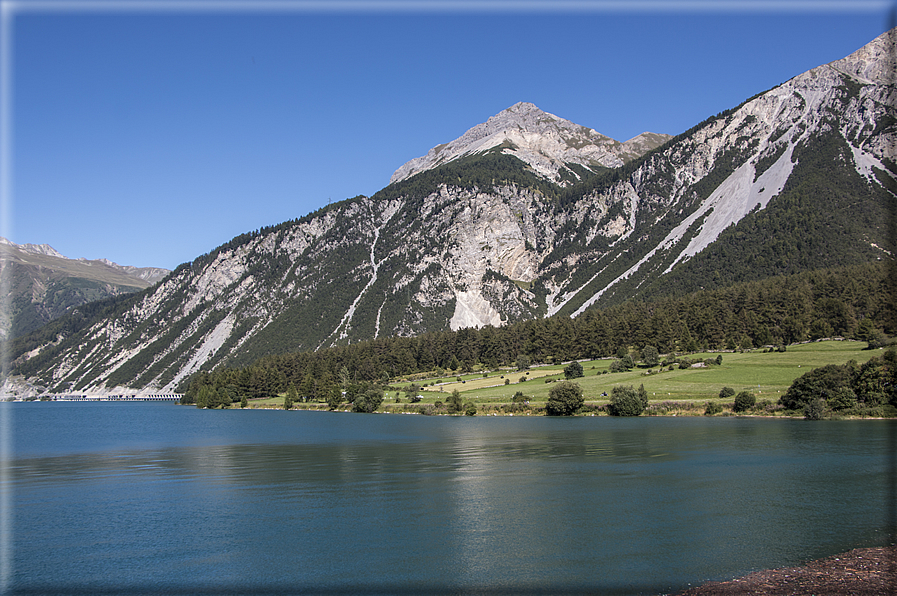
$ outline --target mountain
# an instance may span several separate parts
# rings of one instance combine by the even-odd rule
[[[618,167],[670,140],[669,135],[644,132],[623,144],[593,130],[573,123],[541,110],[531,103],[520,102],[490,118],[486,122],[472,128],[456,140],[433,148],[427,155],[411,160],[399,168],[391,177],[390,183],[398,182],[423,171],[429,170],[464,157],[482,153],[498,148],[503,154],[516,156],[539,174],[563,186],[580,180],[582,171],[592,172]]]
[[[16,244],[0,236],[0,273],[9,283],[9,308],[0,319],[0,339],[15,338],[26,334],[65,314],[71,308],[89,302],[136,291],[148,287],[169,273],[167,269],[121,266],[108,260],[68,259],[47,244]]]
[[[315,349],[375,338],[490,325],[549,316],[576,316],[591,307],[605,307],[636,298],[677,295],[806,271],[890,260],[897,248],[888,228],[897,203],[893,149],[897,132],[893,54],[897,33],[891,30],[846,58],[813,69],[709,119],[654,148],[657,138],[622,144],[545,113],[530,104],[518,104],[396,171],[394,182],[371,197],[360,196],[334,204],[299,219],[247,233],[182,266],[157,285],[137,293],[81,307],[16,343],[11,351],[19,386],[64,387],[101,391],[118,387],[174,389],[199,370],[247,364],[264,355]],[[627,150],[649,149],[635,159]]]

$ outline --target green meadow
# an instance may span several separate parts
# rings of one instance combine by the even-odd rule
[[[582,388],[587,402],[607,402],[602,395],[616,385],[644,385],[650,400],[691,400],[706,401],[717,397],[721,389],[728,386],[738,391],[746,390],[755,393],[759,399],[777,399],[797,377],[817,367],[829,364],[843,364],[853,359],[861,363],[881,353],[877,350],[865,350],[867,343],[852,341],[825,341],[791,346],[784,352],[765,352],[758,350],[741,352],[705,353],[687,355],[692,360],[714,359],[722,354],[722,365],[683,369],[676,367],[635,368],[627,372],[609,373],[610,359],[582,362],[585,377],[574,379]],[[526,376],[516,371],[497,371],[484,379],[481,374],[464,376],[465,383],[451,382],[425,388],[430,392],[439,390],[445,395],[458,388],[466,402],[509,402],[516,391],[521,391],[533,402],[545,402],[551,386],[545,379],[558,380],[564,378],[563,365],[533,367]],[[426,401],[439,400],[438,394],[431,398],[429,393],[422,393]],[[501,374],[512,382],[505,386]],[[532,379],[520,383],[520,377]]]
[[[756,350],[691,354],[685,356],[693,361],[713,360],[722,355],[722,364],[681,369],[678,365],[635,368],[627,372],[609,373],[612,358],[581,362],[585,376],[573,380],[582,387],[587,406],[606,404],[612,388],[617,385],[645,386],[650,403],[679,402],[685,410],[692,406],[695,414],[701,414],[706,401],[716,400],[726,404],[733,399],[719,399],[720,390],[724,387],[755,393],[757,400],[776,402],[796,378],[815,368],[829,364],[843,364],[851,360],[861,363],[881,354],[881,350],[868,350],[864,341],[823,341],[789,346],[785,352]],[[524,372],[512,368],[458,375],[414,379],[415,383],[422,386],[420,403],[411,405],[404,390],[412,381],[394,379],[381,407],[385,411],[414,411],[437,402],[445,402],[452,391],[459,390],[464,402],[472,402],[477,405],[479,413],[497,413],[503,405],[510,404],[516,391],[521,391],[534,409],[545,405],[553,382],[564,379],[563,365],[536,366]],[[282,407],[283,397],[250,401],[252,407]],[[324,404],[296,404],[297,408],[325,408]]]

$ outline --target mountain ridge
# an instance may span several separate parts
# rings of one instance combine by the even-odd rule
[[[88,260],[67,258],[48,244],[17,244],[0,236],[0,272],[9,282],[9,312],[0,315],[0,339],[21,336],[61,316],[70,309],[88,302],[145,289],[171,272],[163,268],[122,266],[107,259]]]
[[[897,170],[892,151],[897,133],[893,86],[878,62],[889,60],[897,35],[893,29],[835,66],[817,67],[709,119],[618,167],[591,169],[568,161],[555,172],[541,172],[503,143],[418,170],[374,194],[341,201],[298,219],[245,234],[179,268],[153,288],[113,301],[75,321],[73,313],[52,333],[37,334],[18,343],[12,354],[26,382],[107,392],[118,387],[174,389],[198,372],[249,363],[260,356],[344,345],[360,340],[502,324],[557,315],[569,316],[644,295],[675,292],[810,270],[890,259],[896,249],[887,222],[897,203]],[[861,81],[841,71],[860,72]]]
[[[588,128],[543,111],[530,102],[518,102],[470,129],[453,141],[434,147],[426,155],[410,160],[398,168],[391,177],[390,183],[395,183],[460,158],[498,148],[505,154],[514,155],[529,165],[538,173],[556,182],[564,183],[561,172],[568,169],[578,179],[578,174],[569,169],[569,164],[575,164],[589,169],[618,167],[660,145],[671,137],[667,135],[645,132],[622,143]]]

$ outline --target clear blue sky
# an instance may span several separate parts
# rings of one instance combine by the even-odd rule
[[[569,2],[558,4],[535,2],[491,2],[489,11],[464,3],[382,2],[268,4],[267,13],[252,3],[194,2],[192,12],[179,3],[4,2],[7,39],[5,100],[7,104],[6,164],[11,164],[2,230],[15,243],[48,243],[68,257],[108,258],[121,264],[174,268],[247,231],[305,215],[328,203],[382,189],[396,168],[519,101],[531,101],[544,110],[622,141],[645,131],[675,134],[813,67],[848,55],[889,28],[893,2],[791,2],[787,11],[774,2]]]

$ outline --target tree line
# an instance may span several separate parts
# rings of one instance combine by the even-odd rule
[[[180,387],[191,404],[204,386],[237,402],[243,396],[255,398],[282,394],[294,385],[302,399],[325,400],[339,385],[388,384],[391,379],[422,372],[471,371],[478,366],[491,369],[514,364],[522,356],[534,363],[553,363],[613,356],[623,348],[641,350],[649,346],[663,354],[782,345],[836,336],[876,343],[897,331],[889,279],[890,263],[877,263],[774,278],[646,302],[632,301],[600,310],[590,309],[574,319],[562,316],[519,322],[502,327],[433,332],[414,337],[386,337],[322,350],[266,356],[248,366],[199,372]]]

